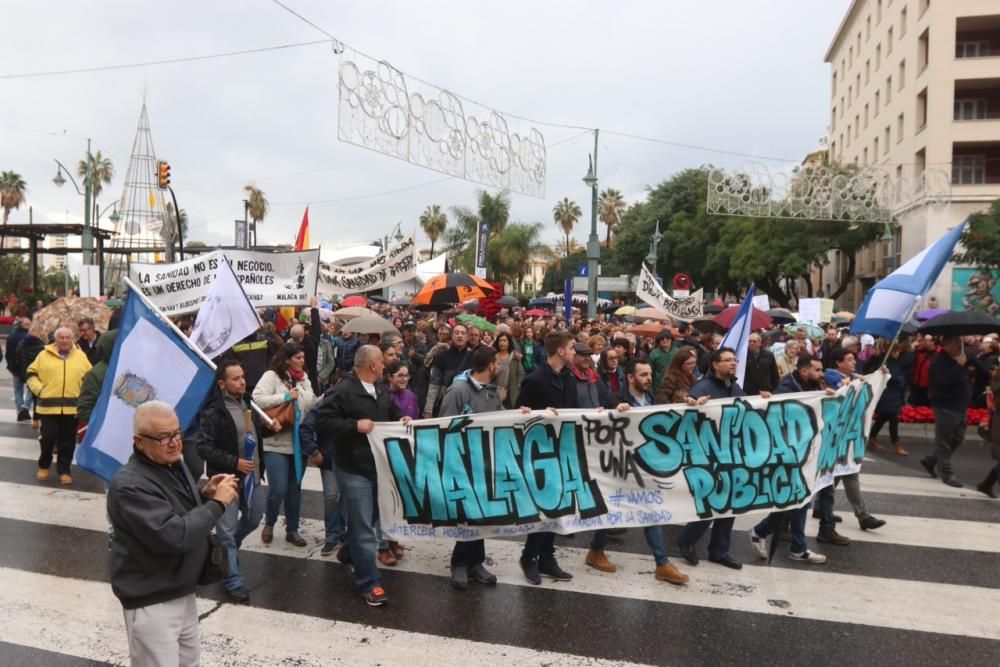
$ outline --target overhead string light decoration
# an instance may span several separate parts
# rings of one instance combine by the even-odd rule
[[[541,131],[518,118],[507,115],[405,74],[384,60],[377,60],[353,50],[341,62],[339,72],[338,136],[340,140],[430,169],[492,187],[538,197],[545,196],[546,146]]]
[[[795,219],[836,220],[864,223],[890,223],[894,216],[913,206],[926,204],[932,207],[944,205],[950,200],[951,180],[948,174],[939,170],[925,170],[912,179],[899,176],[880,166],[868,166],[855,171],[838,170],[826,165],[813,165],[798,167],[789,172],[772,172],[762,163],[750,163],[740,170],[711,169],[708,174],[707,212],[721,215]]]

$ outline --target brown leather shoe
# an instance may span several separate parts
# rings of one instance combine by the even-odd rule
[[[262,530],[261,537],[261,541],[266,544],[272,543],[273,537],[273,526],[265,524]]]
[[[893,443],[895,455],[905,457],[910,455],[908,451],[904,447],[901,443],[897,442]]]
[[[59,480],[60,484],[65,485],[72,484],[73,480],[70,474],[59,474]]]
[[[612,573],[616,571],[616,566],[608,559],[603,550],[596,550],[592,549],[587,552],[585,559],[585,563],[589,566],[603,572]]]
[[[873,437],[868,440],[868,449],[875,451],[883,451],[884,448],[882,446],[877,440],[877,439]]]
[[[396,559],[402,559],[405,555],[405,551],[403,546],[399,543],[395,541],[388,541],[388,546],[389,550]]]
[[[307,545],[307,541],[297,532],[290,533],[286,533],[286,541],[298,547],[303,547]]]
[[[656,580],[665,581],[677,585],[685,584],[689,581],[689,577],[681,572],[671,563],[667,563],[656,567],[655,576]]]
[[[47,468],[40,468],[37,472],[36,476],[39,481],[46,481],[49,479],[50,473]]]
[[[392,553],[388,548],[383,550],[379,550],[377,556],[379,562],[386,566],[395,566],[398,562],[398,560]]]
[[[846,546],[850,544],[851,540],[846,536],[839,534],[835,530],[827,532],[821,532],[817,534],[817,542],[829,544],[833,544],[839,546]]]

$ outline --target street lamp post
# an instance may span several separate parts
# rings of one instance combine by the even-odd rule
[[[586,185],[591,188],[591,228],[587,246],[588,276],[588,292],[587,315],[588,320],[594,320],[597,316],[597,305],[598,279],[600,255],[600,244],[597,232],[598,184],[597,170],[598,142],[599,129],[594,129],[594,151],[588,172],[583,180]]]
[[[404,239],[401,229],[402,222],[400,220],[396,225],[393,231],[383,237],[382,242],[382,253],[387,252],[389,243],[390,236],[398,243]],[[388,300],[389,290],[389,286],[384,286],[382,289],[382,297]]]
[[[92,186],[90,178],[84,178],[84,189],[82,193],[71,172],[59,160],[55,160],[57,164],[57,174],[52,180],[57,186],[61,186],[67,181],[62,175],[63,171],[67,175],[79,194],[83,195],[85,200],[85,206],[84,227],[81,235],[82,261],[83,265],[91,265],[93,261],[93,235],[91,226]],[[87,156],[90,157],[91,145],[91,140],[88,138]]]
[[[658,246],[662,238],[659,228],[659,222],[657,219],[655,233],[651,239],[649,252],[645,258],[645,262],[651,272],[655,275],[657,275],[656,264],[658,257]]]

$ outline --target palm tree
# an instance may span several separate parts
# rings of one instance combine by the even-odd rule
[[[269,210],[269,204],[263,191],[252,182],[244,186],[244,190],[247,194],[247,212],[253,223],[253,242],[256,246],[256,225],[265,218]]]
[[[3,225],[7,224],[11,209],[18,209],[25,199],[26,183],[20,175],[12,171],[4,171],[0,176],[0,205],[3,209]]]
[[[489,262],[494,278],[506,282],[514,282],[518,293],[522,293],[522,284],[525,271],[524,267],[528,264],[538,245],[538,239],[543,226],[539,223],[511,223],[504,228],[490,244],[488,248]]]
[[[85,159],[79,161],[77,167],[77,175],[83,178],[84,186],[90,185],[94,210],[92,220],[96,221],[99,209],[97,202],[105,184],[110,184],[114,176],[114,167],[110,159],[103,157],[99,150],[95,153],[88,153]]]
[[[421,227],[431,242],[430,257],[434,258],[434,250],[435,244],[438,239],[445,231],[447,224],[447,217],[444,211],[442,211],[439,205],[433,204],[426,208],[419,218],[419,222]]]
[[[184,238],[187,238],[188,228],[188,215],[185,209],[180,209],[179,215],[175,215],[172,201],[166,204],[166,216],[160,231],[161,238],[169,245],[177,236],[178,224]]]
[[[574,226],[581,216],[582,212],[578,204],[565,197],[561,201],[557,203],[553,209],[553,217],[556,223],[562,227],[566,238],[566,248],[567,252],[566,257],[569,258],[570,236]]]
[[[492,195],[488,192],[483,190],[479,192],[478,211],[479,220],[488,224],[491,237],[501,233],[509,220],[510,202],[508,193],[499,191],[496,195]]]
[[[567,257],[581,250],[580,244],[574,239],[570,237],[569,241],[569,245],[567,246],[566,240],[560,240],[556,243],[552,252],[553,259],[560,257]]]
[[[625,212],[626,206],[623,196],[620,191],[612,188],[608,188],[601,193],[598,206],[598,217],[603,223],[607,225],[607,237],[606,244],[610,247],[610,241],[613,228],[619,224],[622,214]]]

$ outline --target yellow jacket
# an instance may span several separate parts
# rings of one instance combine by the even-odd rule
[[[75,415],[77,402],[84,376],[91,369],[91,365],[85,353],[74,345],[65,359],[60,356],[54,343],[45,347],[28,367],[26,373],[26,381],[29,388],[36,397],[36,410],[41,415]]]

